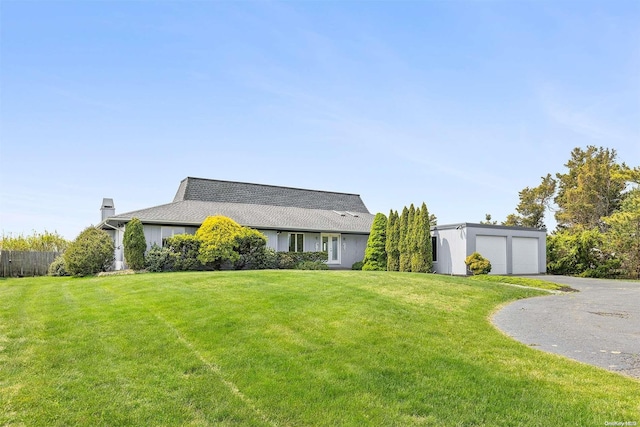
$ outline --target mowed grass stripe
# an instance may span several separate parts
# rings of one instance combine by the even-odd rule
[[[70,340],[66,357],[79,359],[73,391],[86,403],[71,402],[66,392],[51,387],[65,377],[60,367],[46,371],[44,384],[39,385],[36,373],[21,366],[13,370],[6,383],[24,385],[10,396],[11,406],[0,414],[0,424],[68,425],[79,419],[94,425],[268,425],[547,425],[601,425],[610,420],[633,420],[640,411],[640,382],[527,348],[497,332],[487,320],[494,309],[509,300],[540,294],[536,291],[442,276],[356,272],[268,272],[247,272],[162,274],[66,280],[38,279],[0,282],[0,297],[9,296],[11,301],[2,303],[1,322],[12,322],[27,308],[26,320],[66,317],[62,334],[42,333],[46,341]],[[93,363],[108,365],[102,379],[108,384],[102,392],[115,394],[113,406],[129,409],[121,416],[110,410],[99,412],[105,402],[89,388]],[[100,337],[85,327],[69,327],[73,324],[94,323],[103,333],[112,334],[99,346],[94,346],[94,360],[73,341]],[[53,406],[37,401],[38,386],[65,405]],[[59,310],[37,306],[34,292],[55,303]],[[32,341],[37,326],[16,335]],[[50,350],[34,344],[31,353],[35,357]],[[229,385],[241,392],[246,401],[233,392]],[[128,400],[141,403],[126,406]]]
[[[265,414],[256,406],[254,402],[243,393],[240,390],[234,383],[226,379],[222,371],[219,366],[205,358],[197,349],[194,345],[190,342],[172,325],[168,321],[157,314],[154,316],[175,333],[178,341],[184,345],[187,349],[193,353],[195,357],[203,363],[209,370],[211,372],[218,377],[221,382],[230,390],[230,392],[241,400],[253,410],[262,420],[271,425],[277,425]]]
[[[27,284],[20,309],[21,317],[10,341],[17,346],[6,350],[9,367],[6,387],[15,392],[4,394],[6,383],[2,383],[2,411],[0,415],[0,424],[55,425],[182,425],[191,423],[225,425],[249,424],[264,425],[261,419],[236,396],[189,351],[177,340],[170,330],[148,311],[143,301],[125,301],[101,287],[109,281],[95,279],[59,279],[50,285],[46,278],[19,282]]]

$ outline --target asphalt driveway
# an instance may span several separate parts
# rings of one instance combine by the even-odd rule
[[[502,331],[519,341],[533,347],[640,379],[640,282],[630,282],[557,276],[540,276],[539,278],[572,287],[580,292],[564,293],[516,301],[506,306],[494,315],[492,321]]]

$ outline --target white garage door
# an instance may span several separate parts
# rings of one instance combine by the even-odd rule
[[[507,274],[507,263],[506,236],[476,236],[476,251],[480,253],[483,257],[488,259],[491,263],[492,268],[490,274]]]
[[[536,238],[532,238],[512,237],[512,250],[513,270],[513,274],[538,274],[538,244],[539,240]]]

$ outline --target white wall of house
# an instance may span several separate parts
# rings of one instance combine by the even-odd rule
[[[341,262],[340,267],[343,268],[350,269],[355,262],[363,261],[365,251],[369,235],[342,234],[342,245]]]
[[[160,225],[143,224],[143,230],[147,245],[147,251],[155,244],[161,247],[163,239],[178,234],[195,234],[197,227],[166,225],[168,226]]]
[[[303,234],[303,252],[315,252],[322,251],[322,241],[323,233],[310,232],[265,230],[260,230],[267,238],[266,246],[282,253],[289,251],[290,234]],[[341,268],[350,269],[352,264],[363,259],[368,237],[367,235],[329,233],[334,236],[339,236],[339,263],[330,265],[331,268]],[[176,234],[195,234],[197,227],[147,224],[143,224],[143,229],[148,251],[154,245],[162,246],[163,239]],[[114,269],[119,270],[126,268],[122,244],[125,227],[115,230],[106,230],[113,239],[116,247]]]
[[[266,247],[277,251],[278,235],[276,231],[274,230],[257,230],[264,234],[267,238]]]
[[[452,227],[443,229],[437,228],[432,230],[432,236],[437,237],[436,248],[436,259],[433,264],[434,271],[441,274],[458,275],[466,275],[466,266],[463,262],[467,255],[467,241],[466,236],[467,230],[462,227],[458,228]]]
[[[437,259],[434,263],[434,269],[437,273],[459,275],[467,275],[467,270],[463,260],[473,252],[477,251],[491,262],[492,266],[491,274],[544,274],[546,270],[546,231],[542,230],[477,224],[459,224],[455,225],[436,226],[432,231],[432,236],[437,237]]]

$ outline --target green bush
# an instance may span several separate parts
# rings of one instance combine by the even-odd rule
[[[68,272],[75,276],[83,276],[95,274],[107,270],[112,264],[114,260],[114,243],[110,236],[104,231],[91,226],[82,232],[69,246],[64,254],[64,261]]]
[[[329,268],[327,264],[321,261],[302,261],[296,265],[295,269],[300,270],[328,270]]]
[[[260,253],[255,255],[253,261],[253,269],[261,270],[262,269],[278,269],[278,256],[276,251],[270,248],[265,248]]]
[[[351,270],[362,270],[363,265],[363,261],[359,261],[353,264],[352,265]]]
[[[488,274],[491,270],[491,265],[490,261],[481,256],[478,252],[474,252],[465,259],[465,263],[470,271],[475,275]]]
[[[141,221],[137,218],[133,218],[126,226],[123,239],[124,252],[124,256],[127,266],[133,270],[140,270],[144,268],[145,264],[145,253],[147,246]]]
[[[172,270],[177,271],[192,271],[203,270],[204,268],[203,264],[198,259],[200,245],[200,241],[195,235],[185,234],[178,234],[171,237],[164,239],[163,246],[169,250],[171,259],[170,262]]]
[[[295,269],[297,265],[305,261],[316,261],[325,262],[328,257],[328,252],[277,252],[277,268],[282,269]]]
[[[200,241],[200,245],[198,259],[202,264],[210,266],[216,269],[220,269],[225,263],[234,263],[240,259],[239,253],[235,250],[237,243],[236,238],[241,237],[243,227],[231,219],[223,216],[212,216],[207,218],[196,232],[196,236]]]
[[[146,259],[146,267],[148,271],[153,272],[157,272],[170,271],[173,269],[172,260],[172,253],[170,249],[158,246],[157,244],[153,244],[152,248],[147,252]]]
[[[238,252],[239,256],[238,260],[235,261],[234,266],[235,270],[246,269],[257,269],[257,265],[263,262],[264,255],[266,248],[266,236],[258,231],[247,227],[242,227],[239,235],[235,239],[234,249]]]
[[[363,263],[362,270],[375,271],[385,271],[387,268],[387,254],[385,249],[386,241],[386,237],[387,217],[381,213],[377,213],[374,218],[367,243]]]
[[[69,274],[66,269],[64,258],[63,256],[58,256],[50,265],[48,269],[48,274],[51,276],[68,276]]]

